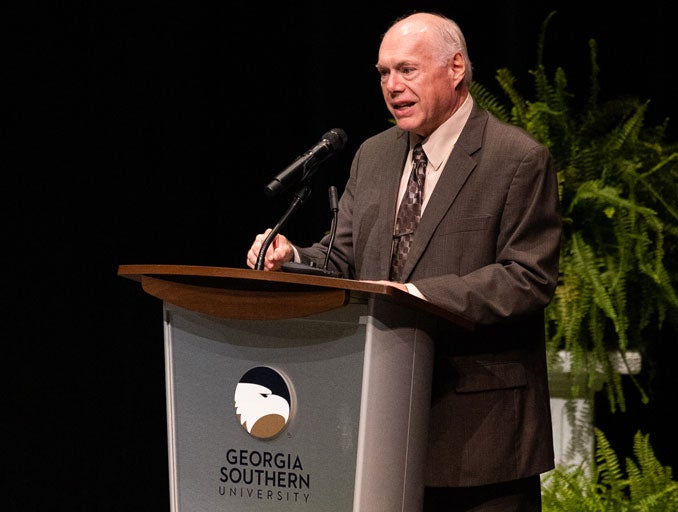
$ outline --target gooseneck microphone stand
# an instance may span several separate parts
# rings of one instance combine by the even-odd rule
[[[298,273],[330,277],[341,278],[343,273],[327,269],[331,252],[333,247],[337,227],[338,203],[337,190],[335,186],[329,188],[329,195],[330,209],[333,215],[331,229],[330,238],[323,266],[318,268],[312,260],[311,265],[293,262],[287,262],[282,265],[282,270],[287,272]]]
[[[282,270],[287,272],[308,274],[341,278],[342,273],[327,269],[327,268],[336,232],[338,207],[337,192],[336,187],[331,186],[329,190],[330,207],[333,215],[331,230],[331,236],[326,256],[323,267],[318,267],[313,264],[309,265],[300,263],[291,262],[287,262],[282,265]],[[304,202],[310,196],[311,190],[309,184],[302,184],[298,191],[294,194],[293,201],[281,218],[264,240],[259,252],[255,266],[255,270],[264,270],[265,255],[270,245],[276,236],[292,215]]]
[[[289,219],[298,209],[310,195],[311,189],[309,185],[302,185],[294,195],[292,202],[284,214],[265,239],[259,252],[255,268],[257,270],[264,270],[265,255],[272,241]]]

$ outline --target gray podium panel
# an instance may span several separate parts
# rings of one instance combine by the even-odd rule
[[[412,310],[370,299],[367,304],[351,304],[328,313],[286,320],[242,320],[215,318],[164,303],[169,457],[171,505],[173,512],[232,511],[367,512],[420,510],[423,497],[422,475],[429,406],[432,342],[417,324],[421,319]],[[275,418],[277,422],[256,421],[260,418]]]

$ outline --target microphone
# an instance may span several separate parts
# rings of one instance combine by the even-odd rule
[[[317,166],[335,153],[344,148],[347,140],[347,134],[340,128],[334,128],[323,135],[321,139],[316,145],[306,152],[301,155],[291,164],[274,178],[265,188],[265,192],[267,196],[272,197],[287,189],[291,185],[310,178]]]
[[[336,186],[331,186],[328,191],[330,205],[330,209],[333,215],[331,226],[331,233],[325,260],[322,268],[317,267],[313,261],[310,265],[292,262],[287,262],[282,265],[282,271],[296,273],[342,278],[342,273],[329,270],[327,268],[331,251],[333,247],[337,226],[338,204],[338,196]]]
[[[322,269],[327,272],[327,267],[329,262],[330,254],[332,250],[336,233],[337,224],[338,206],[338,194],[336,186],[330,186],[328,193],[330,206],[330,210],[333,216],[331,224],[331,235],[326,255]]]

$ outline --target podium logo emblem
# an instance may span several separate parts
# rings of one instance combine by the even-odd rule
[[[260,366],[248,370],[241,378],[236,388],[234,398],[236,413],[243,428],[252,436],[259,439],[270,439],[280,434],[287,425],[290,417],[291,401],[291,393],[286,381],[280,373],[270,367]]]

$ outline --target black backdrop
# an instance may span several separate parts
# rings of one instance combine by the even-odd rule
[[[269,180],[331,128],[342,127],[349,136],[346,150],[326,162],[314,178],[312,196],[291,221],[285,232],[297,242],[311,242],[330,226],[326,189],[332,184],[342,190],[352,155],[361,140],[389,125],[374,69],[380,35],[395,17],[411,10],[436,10],[455,18],[465,31],[477,81],[495,90],[494,72],[508,66],[528,92],[540,26],[550,11],[558,10],[547,34],[546,66],[564,66],[573,92],[580,98],[587,94],[589,71],[588,38],[598,40],[603,92],[608,96],[628,94],[651,100],[647,122],[655,124],[676,113],[675,87],[670,79],[676,51],[667,1],[651,0],[630,11],[615,4],[593,8],[591,2],[538,2],[515,0],[478,3],[395,1],[377,9],[365,3],[278,3],[268,7],[252,2],[77,2],[7,8],[11,40],[5,83],[12,87],[5,103],[7,165],[2,189],[7,285],[3,297],[8,390],[5,440],[14,456],[6,466],[11,481],[6,510],[51,510],[68,503],[68,510],[168,510],[168,491],[161,305],[132,282],[115,275],[119,264],[164,263],[244,267],[245,254],[254,235],[276,222],[289,203],[288,194],[270,200],[262,192]],[[678,468],[678,459],[669,428],[662,424],[677,384],[668,367],[675,352],[666,340],[657,355],[667,363],[657,376],[651,406],[631,405],[626,415],[599,413],[599,421],[622,452],[628,450],[636,428],[648,430],[661,461]]]

